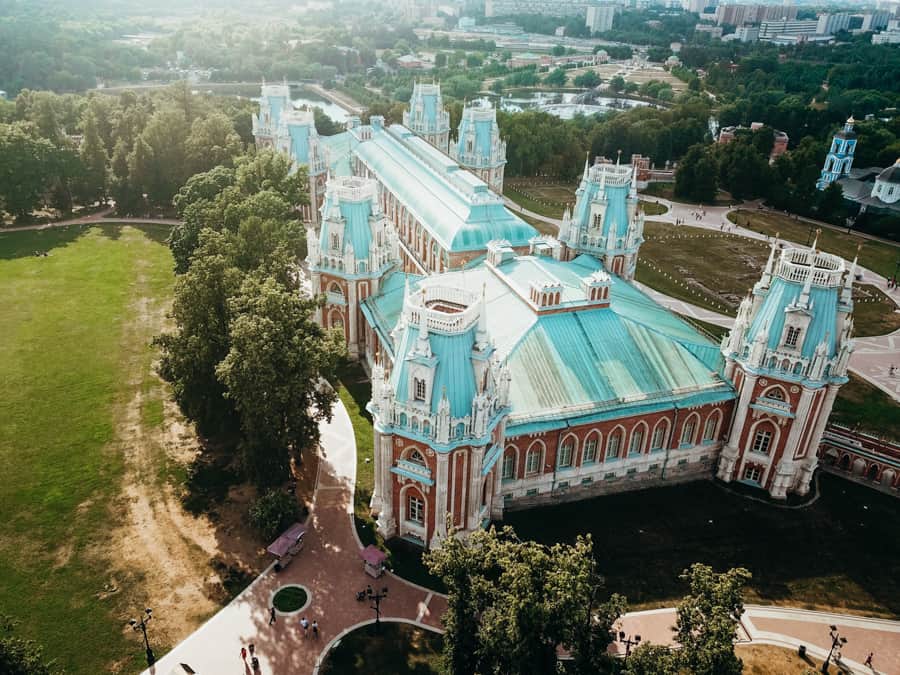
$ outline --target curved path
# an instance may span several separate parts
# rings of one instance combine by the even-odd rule
[[[343,631],[372,619],[375,615],[369,604],[355,601],[355,592],[377,582],[363,572],[363,564],[359,557],[360,544],[352,521],[353,495],[356,472],[356,445],[351,421],[343,405],[338,401],[333,410],[333,420],[320,425],[322,454],[314,501],[308,523],[310,527],[305,548],[289,567],[277,574],[271,566],[229,604],[144,673],[162,675],[187,672],[179,664],[186,664],[201,675],[251,674],[251,670],[239,657],[241,646],[255,644],[262,674],[302,675],[314,672],[318,660],[328,644]],[[389,596],[382,604],[383,619],[410,622],[432,630],[440,630],[440,618],[446,608],[444,597],[387,574],[376,585],[389,587]],[[279,615],[275,625],[268,625],[272,594],[283,584],[299,584],[307,588],[311,599],[305,609],[290,616]],[[302,615],[319,622],[320,639],[304,638],[298,622]]]
[[[314,674],[329,645],[352,629],[371,622],[374,614],[367,604],[355,601],[355,593],[374,581],[364,573],[358,554],[361,547],[351,518],[356,468],[356,449],[352,425],[343,405],[337,401],[332,422],[320,424],[322,456],[306,548],[288,568],[279,573],[268,567],[244,592],[144,673],[158,675],[185,673],[182,663],[201,675],[251,674],[250,668],[239,658],[240,647],[254,643],[263,675]],[[794,647],[805,643],[813,655],[823,657],[827,642],[827,625],[837,624],[850,640],[845,651],[848,665],[861,674],[873,672],[860,666],[869,650],[875,652],[878,672],[900,675],[900,622],[772,607],[748,606],[741,623],[743,640]],[[446,609],[445,597],[388,574],[376,583],[389,587],[389,597],[383,604],[384,619],[411,623],[430,630],[441,630],[440,617]],[[629,613],[621,619],[622,629],[659,644],[671,644],[675,612],[674,608]],[[310,593],[310,603],[298,613],[290,616],[279,615],[275,625],[268,625],[271,596],[279,586],[290,583],[303,585]],[[305,638],[297,622],[302,615],[320,623],[320,639]]]
[[[12,227],[0,227],[0,234],[27,231],[42,230],[73,225],[92,224],[152,224],[179,225],[182,221],[178,219],[156,218],[115,217],[110,215],[114,209],[110,207],[101,211],[88,215],[66,220]]]

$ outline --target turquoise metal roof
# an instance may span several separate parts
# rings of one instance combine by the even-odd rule
[[[310,138],[310,126],[304,124],[288,123],[288,129],[291,140],[291,146],[290,153],[294,160],[298,164],[309,164]]]
[[[339,210],[344,221],[343,244],[342,254],[350,247],[357,260],[368,260],[372,236],[369,219],[372,212],[370,200],[366,200],[355,202],[340,200],[338,204]],[[322,250],[330,250],[330,234],[332,224],[329,220],[328,216],[333,207],[333,195],[328,194],[323,207],[325,215],[320,232],[320,246]]]
[[[474,327],[462,333],[449,335],[434,333],[429,334],[429,342],[436,365],[431,395],[431,410],[437,411],[442,396],[446,393],[450,406],[451,417],[464,417],[471,414],[473,400],[476,394],[476,390],[473,365],[471,360],[474,343]],[[403,402],[409,402],[409,365],[411,361],[411,353],[415,348],[420,329],[414,325],[408,325],[400,338],[391,379],[396,400]]]
[[[326,149],[326,160],[331,174],[337,176],[351,176],[352,172],[350,160],[353,138],[351,134],[345,131],[331,136],[320,136],[320,141]]]
[[[464,111],[458,131],[458,151],[460,156],[468,155],[473,153],[478,156],[484,158],[488,158],[491,156],[493,132],[495,121],[491,119],[475,119]],[[466,137],[472,128],[474,128],[475,139],[473,151],[469,152],[466,147]]]
[[[615,226],[616,237],[626,237],[629,223],[628,219],[627,200],[630,190],[630,186],[613,186],[605,185],[604,189],[607,200],[607,208],[604,218],[602,230],[604,238],[608,236],[610,227]],[[589,228],[590,221],[591,202],[601,196],[599,183],[588,180],[583,180],[580,187],[584,189],[582,193],[577,199],[573,218],[580,228]]]
[[[291,108],[291,104],[286,97],[276,96],[270,96],[266,98],[270,111],[271,124],[273,129],[277,129],[283,110]]]
[[[489,240],[506,239],[514,246],[526,246],[531,238],[538,234],[534,228],[506,209],[501,200],[492,198],[488,186],[404,128],[394,124],[389,131],[372,129],[372,139],[358,144],[354,151],[378,176],[380,181],[403,202],[414,216],[445,249],[451,252],[463,252],[485,249]]]
[[[813,358],[816,347],[825,339],[829,358],[835,357],[839,330],[837,324],[837,309],[840,288],[825,288],[813,286],[810,291],[811,315],[808,327],[801,336],[802,342],[801,355],[805,358]],[[803,284],[792,282],[776,277],[772,282],[771,286],[760,308],[748,329],[747,340],[751,343],[763,328],[768,325],[768,348],[773,350],[779,347],[786,316],[786,309],[798,299],[802,292]]]
[[[718,348],[695,329],[626,282],[611,274],[611,304],[609,308],[588,307],[553,314],[537,314],[510,287],[523,291],[531,279],[556,278],[563,286],[564,302],[575,302],[583,278],[603,267],[597,259],[583,255],[568,263],[546,258],[520,257],[499,267],[505,281],[484,265],[439,275],[439,283],[485,295],[487,327],[499,358],[506,358],[511,372],[511,424],[541,423],[544,416],[551,418],[563,409],[568,418],[595,415],[628,415],[654,405],[666,410],[677,404],[682,407],[734,398],[733,388],[719,376],[723,360]],[[380,334],[389,334],[401,317],[404,276],[394,273],[382,290],[387,297],[366,301],[378,306],[372,313]],[[454,404],[470,408],[472,388],[446,379],[438,386],[461,387],[462,395]],[[470,358],[471,337],[458,349]],[[409,342],[396,350],[399,359],[408,352]],[[410,289],[414,292],[419,279],[410,277]],[[431,338],[433,347],[442,336],[432,334]],[[418,335],[416,326],[404,332]]]

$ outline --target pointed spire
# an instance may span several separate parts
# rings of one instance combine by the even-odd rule
[[[632,168],[632,176],[630,190],[630,197],[634,199],[637,195],[637,167],[635,164]]]
[[[772,276],[774,269],[774,264],[775,254],[781,232],[777,232],[771,243],[770,250],[770,254],[764,269],[763,274],[760,280],[760,286],[766,288],[770,285]]]
[[[584,168],[584,180],[588,180],[589,168],[589,163],[590,151],[586,151],[586,156]]]
[[[620,160],[622,152],[622,151],[620,148],[617,152],[617,157],[616,164],[617,168],[620,164]]]
[[[481,297],[479,301],[479,311],[476,336],[476,343],[480,346],[485,346],[488,342],[487,322],[486,301],[486,283],[483,284]]]

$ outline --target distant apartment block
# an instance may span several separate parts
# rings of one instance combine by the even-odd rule
[[[720,39],[723,34],[723,28],[720,26],[716,26],[708,24],[703,24],[697,23],[694,29],[695,33],[708,33],[711,39]]]
[[[741,42],[755,42],[759,40],[760,30],[758,26],[751,26],[745,25],[737,28],[735,32],[735,39]]]
[[[798,10],[796,6],[790,5],[731,4],[726,5],[719,5],[716,10],[716,25],[729,25],[740,26],[746,24],[757,24],[764,21],[783,20],[796,20]]]
[[[490,17],[517,14],[543,14],[553,16],[563,16],[586,15],[588,6],[594,4],[583,0],[485,0],[485,16]]]
[[[778,21],[764,21],[760,23],[759,32],[759,39],[763,40],[775,38],[781,36],[809,36],[817,34],[818,24],[818,20],[782,20]]]
[[[850,29],[852,14],[845,12],[839,13],[827,13],[819,15],[817,26],[817,33],[823,35],[833,35],[843,30],[846,31]]]
[[[593,5],[587,6],[586,15],[586,26],[590,29],[592,33],[605,32],[611,30],[616,12],[616,6],[609,3]]]

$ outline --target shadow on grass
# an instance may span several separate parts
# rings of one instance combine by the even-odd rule
[[[607,496],[510,513],[504,519],[522,537],[548,544],[573,541],[578,534],[591,533],[600,570],[606,575],[607,591],[625,594],[631,604],[667,604],[685,592],[677,574],[694,562],[704,562],[719,570],[742,565],[752,572],[749,601],[776,602],[811,608],[825,608],[894,617],[900,615],[900,543],[896,536],[896,523],[900,521],[900,500],[824,473],[820,477],[821,496],[814,504],[802,509],[789,510],[747,499],[706,481]]]
[[[186,510],[195,515],[207,513],[225,499],[231,486],[240,482],[240,475],[234,468],[230,458],[222,454],[204,453],[194,460],[188,470],[182,502]]]
[[[440,671],[440,660],[443,643],[442,635],[403,623],[382,622],[378,628],[374,624],[361,627],[347,634],[329,651],[319,672],[332,675],[368,675],[372,673],[389,673],[393,675],[437,675]]]
[[[425,566],[422,559],[425,552],[421,547],[401,539],[395,538],[386,542],[386,546],[390,553],[389,564],[393,572],[404,579],[429,589],[443,594],[447,594],[447,588],[440,579],[432,575]]]
[[[124,228],[128,227],[141,231],[149,240],[165,245],[172,229],[172,225],[160,224],[89,223],[48,228],[41,230],[29,230],[14,232],[5,232],[0,228],[0,260],[8,260],[45,254],[52,254],[54,250],[67,246],[75,241],[92,229],[97,229],[103,236],[112,240],[118,240],[121,236]]]

